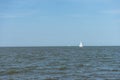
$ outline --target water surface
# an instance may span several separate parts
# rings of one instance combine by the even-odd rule
[[[77,47],[20,47],[2,48],[1,46],[0,51],[0,80],[120,80],[120,47],[85,47],[81,48]]]

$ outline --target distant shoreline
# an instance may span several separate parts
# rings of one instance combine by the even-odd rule
[[[18,48],[26,47],[30,48],[28,47],[80,47],[78,46],[0,46],[0,48],[13,48],[17,47],[15,48],[19,47]],[[120,46],[83,46],[86,47],[120,47]]]

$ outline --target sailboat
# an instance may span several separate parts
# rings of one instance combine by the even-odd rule
[[[83,43],[81,42],[80,41],[79,47],[82,48],[83,47]]]

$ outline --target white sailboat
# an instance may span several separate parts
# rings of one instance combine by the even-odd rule
[[[79,47],[82,48],[83,47],[83,43],[81,42],[80,41]]]

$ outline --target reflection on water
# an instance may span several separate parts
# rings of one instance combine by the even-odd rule
[[[120,47],[86,47],[82,48],[76,47],[32,47],[26,48],[22,47],[24,48],[0,48],[0,80],[119,80],[120,78]]]

